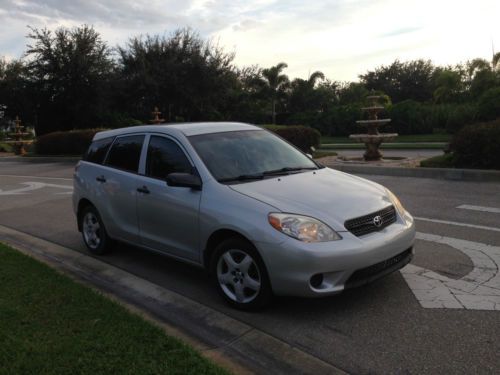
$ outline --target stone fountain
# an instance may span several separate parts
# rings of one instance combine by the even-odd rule
[[[378,101],[382,96],[372,95],[365,98],[372,103],[367,107],[361,109],[368,113],[368,120],[361,120],[357,121],[358,124],[366,127],[366,134],[353,134],[349,137],[365,144],[366,150],[363,156],[365,161],[376,161],[382,159],[382,154],[379,149],[381,143],[393,141],[398,134],[396,133],[379,133],[377,128],[383,125],[389,123],[392,119],[378,119],[378,113],[385,108],[378,104]]]
[[[31,144],[34,141],[30,140],[26,140],[23,138],[31,134],[31,133],[24,131],[24,126],[21,126],[21,121],[17,115],[15,121],[15,132],[7,134],[15,140],[6,141],[4,142],[13,145],[15,154],[20,155],[25,155],[26,153],[25,145]]]

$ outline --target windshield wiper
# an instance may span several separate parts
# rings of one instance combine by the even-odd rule
[[[265,176],[276,175],[287,175],[291,173],[289,172],[298,172],[304,170],[314,170],[319,169],[316,167],[286,167],[278,169],[263,172],[264,177]]]
[[[221,182],[242,181],[255,180],[260,180],[264,178],[264,174],[245,174],[234,177],[231,177],[219,179],[216,181]]]

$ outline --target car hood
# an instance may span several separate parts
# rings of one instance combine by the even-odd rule
[[[240,193],[271,205],[283,212],[298,214],[314,217],[324,222],[337,231],[345,231],[344,222],[349,219],[375,212],[391,204],[384,188],[379,184],[354,176],[327,168],[318,170],[288,175],[240,184],[230,185],[230,188]]]

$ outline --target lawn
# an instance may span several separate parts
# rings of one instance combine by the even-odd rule
[[[0,374],[172,374],[228,374],[224,370],[211,363],[190,347],[176,339],[168,336],[159,328],[91,289],[74,281],[43,264],[0,243]]]
[[[421,134],[417,135],[401,135],[395,138],[394,142],[403,143],[408,143],[421,142],[425,143],[434,142],[449,142],[451,138],[451,134]],[[322,144],[328,144],[351,143],[356,143],[356,141],[351,139],[347,137],[332,137],[324,136],[320,139]]]

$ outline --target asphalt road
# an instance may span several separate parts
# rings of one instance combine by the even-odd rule
[[[207,276],[202,270],[129,246],[119,246],[112,254],[99,258],[241,320],[348,372],[360,374],[413,373],[498,373],[500,366],[500,302],[500,285],[495,283],[500,258],[495,255],[500,245],[500,184],[463,182],[378,176],[365,176],[388,187],[398,195],[407,209],[417,218],[418,239],[415,247],[416,255],[412,263],[414,269],[427,270],[433,288],[427,293],[418,275],[395,273],[365,287],[348,291],[338,296],[321,299],[277,298],[271,307],[260,313],[242,313],[228,308],[209,284]],[[81,251],[86,251],[77,230],[71,204],[72,164],[41,164],[0,162],[0,224]],[[449,289],[463,299],[453,308],[444,308]],[[489,277],[483,286],[467,292],[467,283],[481,278],[485,279]],[[452,286],[454,281],[464,284],[447,289],[442,281]],[[432,306],[442,308],[424,308],[423,305]],[[481,257],[470,256],[473,251]],[[463,205],[476,207],[456,208]]]

